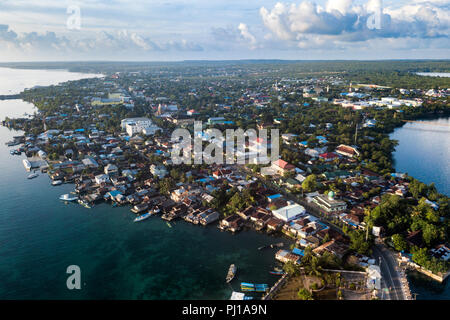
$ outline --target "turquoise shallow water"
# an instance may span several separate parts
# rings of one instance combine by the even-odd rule
[[[256,250],[259,246],[280,242],[280,238],[252,231],[242,232],[236,235],[222,232],[215,226],[201,227],[177,220],[170,229],[161,218],[153,217],[140,223],[132,223],[135,216],[127,207],[113,208],[107,204],[101,204],[89,210],[77,204],[64,204],[57,197],[73,190],[73,185],[51,186],[49,177],[44,174],[33,180],[26,180],[27,174],[22,164],[23,156],[10,156],[9,149],[4,143],[19,133],[0,126],[0,232],[0,299],[229,299],[233,288],[238,290],[240,281],[272,284],[279,278],[268,273],[275,265],[274,255],[277,249]],[[0,118],[4,119],[5,113],[16,116],[33,112],[33,106],[18,100],[0,102]],[[66,286],[66,268],[70,265],[77,265],[81,268],[82,290],[68,290]],[[231,285],[225,284],[225,276],[231,263],[238,265],[238,275]],[[287,245],[291,241],[284,238],[283,242]]]
[[[395,165],[397,172],[406,172],[410,175],[415,177],[423,182],[428,183],[434,182],[439,192],[450,196],[450,118],[443,118],[445,119],[429,120],[424,123],[408,123],[391,134],[391,138],[400,141],[394,154]],[[447,278],[443,285],[417,272],[413,272],[409,276],[411,291],[418,294],[417,300],[434,299],[450,299],[450,282]]]
[[[0,298],[7,299],[60,299],[80,298],[85,299],[228,299],[232,290],[223,282],[230,263],[236,263],[239,269],[238,277],[232,284],[237,290],[239,281],[273,284],[277,278],[269,274],[275,263],[274,257],[275,249],[257,250],[259,246],[281,241],[265,235],[250,231],[233,235],[220,231],[216,226],[200,227],[178,220],[170,229],[161,218],[153,217],[141,223],[133,223],[134,215],[127,207],[113,208],[107,204],[101,204],[89,210],[77,204],[65,204],[58,200],[59,195],[74,190],[72,185],[52,186],[46,174],[30,181],[21,162],[22,157],[10,156],[3,143],[5,137],[14,135],[1,126],[0,167],[0,276]],[[73,264],[80,266],[82,275],[83,289],[78,291],[66,290],[66,267]]]

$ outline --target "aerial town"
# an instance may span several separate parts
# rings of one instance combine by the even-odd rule
[[[252,292],[260,292],[261,299],[333,299],[356,300],[385,299],[413,299],[405,274],[412,268],[442,283],[449,274],[450,266],[449,226],[450,210],[448,197],[405,173],[395,172],[391,157],[397,143],[389,139],[389,133],[406,123],[437,115],[449,116],[450,88],[433,84],[420,86],[413,82],[388,85],[368,82],[346,73],[289,73],[281,66],[265,65],[259,69],[252,65],[163,67],[141,71],[137,70],[105,71],[103,77],[66,82],[58,85],[28,89],[19,96],[37,107],[36,114],[14,119],[2,119],[4,126],[25,132],[8,143],[12,156],[26,154],[23,165],[30,173],[29,180],[46,173],[52,185],[73,184],[73,192],[61,195],[60,200],[92,210],[100,203],[106,202],[113,207],[128,206],[135,222],[148,223],[148,218],[166,220],[168,227],[176,229],[175,221],[180,220],[202,227],[213,226],[221,233],[255,232],[281,235],[294,243],[290,247],[277,242],[273,246],[277,248],[274,258],[283,266],[273,272],[281,278],[271,287],[249,283],[240,283],[241,292],[233,291],[231,299],[254,299]],[[203,130],[199,136],[204,146],[224,146],[226,140],[208,135],[208,129],[280,129],[280,154],[277,160],[265,165],[255,161],[244,164],[173,164],[172,151],[177,142],[170,138],[175,128],[184,128],[193,133],[194,121],[201,121]],[[270,138],[245,142],[245,154],[258,153],[262,147],[272,145]]]

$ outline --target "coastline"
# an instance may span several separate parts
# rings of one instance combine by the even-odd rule
[[[402,125],[399,125],[400,128]],[[392,153],[391,156],[392,158]],[[394,130],[395,130],[395,129],[394,128]]]

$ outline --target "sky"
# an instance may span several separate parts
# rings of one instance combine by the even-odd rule
[[[81,60],[150,61],[263,59],[318,60],[353,59],[365,60],[380,59],[450,59],[450,0],[296,0],[289,2],[282,0],[115,0],[0,0],[0,61],[58,61]]]

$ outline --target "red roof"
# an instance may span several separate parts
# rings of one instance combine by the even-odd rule
[[[319,157],[326,159],[330,159],[337,158],[338,156],[338,155],[332,152],[328,153],[324,153],[319,155]]]
[[[293,169],[294,167],[294,166],[281,159],[280,159],[276,161],[275,162],[274,164],[283,169]]]
[[[336,150],[346,153],[354,155],[355,153],[356,155],[355,149],[351,147],[342,145],[343,146],[339,146]]]

